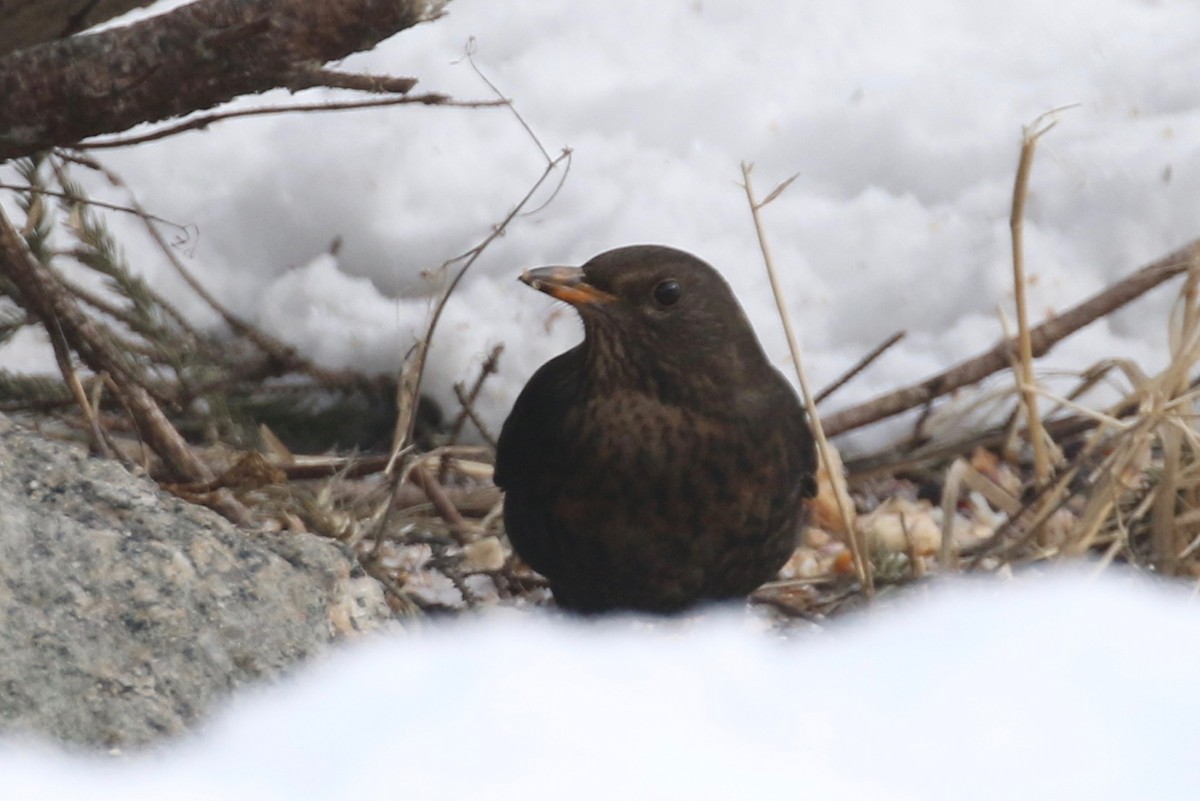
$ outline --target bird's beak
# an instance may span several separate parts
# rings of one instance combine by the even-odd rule
[[[582,268],[566,266],[550,266],[526,270],[520,275],[520,280],[533,288],[576,306],[584,306],[604,304],[616,301],[616,296],[586,283]]]

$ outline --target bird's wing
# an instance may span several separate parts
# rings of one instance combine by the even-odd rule
[[[553,502],[554,488],[562,475],[570,469],[574,449],[570,440],[570,416],[578,401],[579,383],[578,353],[569,351],[540,367],[522,391],[503,427],[498,443],[494,482],[505,490],[505,520],[508,537],[526,563],[552,580],[559,571],[563,533],[548,508]]]
[[[521,392],[502,428],[497,447],[494,483],[502,488],[510,489],[532,473],[542,472],[560,451],[568,412],[577,399],[580,355],[577,348],[560,355],[539,368]]]

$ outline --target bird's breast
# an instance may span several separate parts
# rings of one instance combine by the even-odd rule
[[[759,434],[762,421],[727,414],[716,415],[688,407],[664,404],[655,398],[637,393],[616,393],[595,398],[579,407],[576,423],[581,451],[574,456],[598,481],[612,475],[627,483],[658,487],[673,487],[681,482],[692,481],[708,486],[728,485],[731,474],[753,474],[757,453],[778,461],[779,455],[771,453],[770,432]],[[688,494],[693,488],[677,487],[682,494]]]

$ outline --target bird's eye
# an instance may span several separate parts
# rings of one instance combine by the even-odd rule
[[[676,303],[682,297],[682,287],[678,282],[672,279],[668,279],[657,284],[653,291],[654,300],[661,306],[670,306]]]

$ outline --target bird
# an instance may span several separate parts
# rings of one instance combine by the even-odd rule
[[[747,596],[775,575],[795,549],[809,499],[816,495],[816,450],[805,412],[792,386],[770,362],[729,285],[716,269],[691,253],[661,245],[631,245],[603,252],[579,267],[555,266],[524,270],[520,281],[572,306],[583,321],[584,341],[541,366],[520,392],[498,438],[494,480],[505,492],[503,521],[514,552],[546,578],[558,608],[583,615],[616,612],[674,614],[704,604]]]

